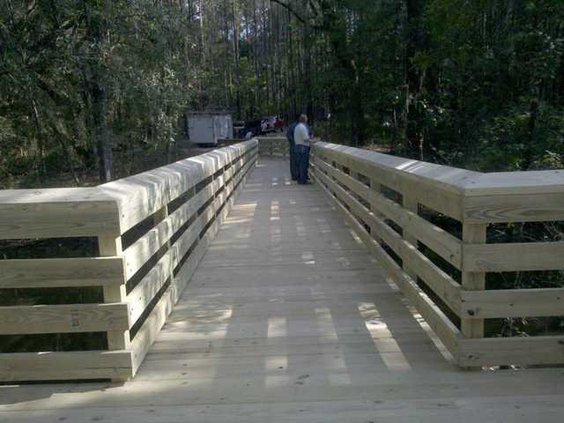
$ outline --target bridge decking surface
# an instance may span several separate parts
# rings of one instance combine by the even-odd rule
[[[8,386],[0,387],[0,422],[170,422],[239,422],[243,423],[290,422],[528,422],[561,422],[564,415],[564,369],[509,370],[494,372],[461,371],[445,359],[443,349],[361,244],[350,234],[339,214],[330,207],[317,187],[290,184],[286,162],[261,159],[234,207],[134,380],[124,384],[98,383]]]

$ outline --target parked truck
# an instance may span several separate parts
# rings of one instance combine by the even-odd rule
[[[218,144],[220,140],[229,139],[234,138],[233,129],[233,123],[231,114],[226,112],[187,112],[186,117],[187,134],[191,143],[194,144],[209,146],[214,146]]]

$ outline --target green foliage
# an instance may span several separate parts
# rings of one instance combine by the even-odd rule
[[[97,111],[102,110],[105,125],[110,135],[110,148],[131,149],[148,145],[165,149],[176,134],[178,118],[190,100],[190,91],[186,89],[188,66],[183,54],[190,41],[190,28],[195,25],[178,5],[165,5],[146,0],[132,1],[67,1],[53,2],[5,2],[7,7],[1,8],[0,40],[2,59],[0,67],[0,137],[0,155],[11,163],[19,163],[23,173],[57,173],[92,167],[95,163]],[[11,164],[0,162],[2,173],[14,174]],[[96,96],[96,89],[104,91],[103,100]]]

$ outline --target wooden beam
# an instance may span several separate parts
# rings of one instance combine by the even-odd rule
[[[398,285],[401,290],[415,307],[450,352],[456,357],[458,353],[458,341],[460,337],[460,333],[456,327],[432,301],[417,285],[391,258],[382,248],[358,222],[350,212],[343,206],[335,200],[330,190],[321,183],[319,185],[330,201],[335,204],[338,210],[344,215],[345,219],[352,227],[357,235],[361,238],[363,242],[372,253],[379,261]],[[313,175],[316,179],[322,175],[319,170],[315,169]]]
[[[564,360],[564,336],[535,336],[531,337],[494,338],[472,339],[464,339],[460,341],[460,353],[459,364],[463,366],[474,366],[513,365],[540,365],[561,364]]]
[[[536,243],[519,243],[497,244],[474,244],[464,245],[463,250],[463,265],[465,270],[475,272],[501,272],[524,271],[547,270],[559,270],[564,269],[564,242],[548,242],[544,243],[538,242]]]
[[[122,250],[121,237],[114,235],[112,236],[98,237],[99,252],[100,256],[122,256]],[[107,331],[108,349],[111,350],[128,350],[130,343],[129,328],[119,330]],[[126,303],[127,294],[126,294],[125,273],[123,268],[123,283],[119,285],[107,286],[104,287],[104,303]]]
[[[123,283],[123,261],[121,257],[91,257],[87,258],[41,259],[0,260],[0,288],[44,288],[67,287],[108,286],[119,285]]]
[[[521,289],[499,290],[477,291],[462,291],[461,296],[463,313],[467,319],[500,318],[511,317],[526,317],[557,316],[564,315],[564,288],[539,288],[535,289]]]
[[[0,307],[0,333],[4,335],[19,334],[68,333],[114,331],[125,331],[129,329],[128,309],[126,304],[72,304],[70,305],[51,305],[17,306]]]
[[[463,223],[463,254],[465,254],[467,248],[476,245],[486,244],[486,237],[487,225],[483,224],[473,224]],[[465,266],[466,262],[463,259],[462,285],[462,289],[468,291],[485,291],[485,272],[477,272],[473,269]],[[469,338],[483,338],[484,334],[484,323],[483,319],[468,319],[464,313],[461,323],[461,331],[464,337]],[[468,316],[472,314],[467,311]]]
[[[0,239],[21,239],[77,237],[89,237],[119,232],[119,216],[116,202],[111,198],[105,196],[95,188],[78,188],[76,189],[25,190],[10,190],[0,191]]]
[[[131,361],[131,353],[127,351],[75,351],[73,352],[48,352],[26,353],[10,353],[0,354],[0,381],[8,382],[13,381],[22,381],[100,379],[125,380],[132,376]]]

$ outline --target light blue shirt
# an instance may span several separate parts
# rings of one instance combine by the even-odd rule
[[[310,138],[309,131],[307,125],[303,123],[299,123],[296,127],[294,131],[294,137],[295,145],[302,145],[309,146],[310,144]]]

